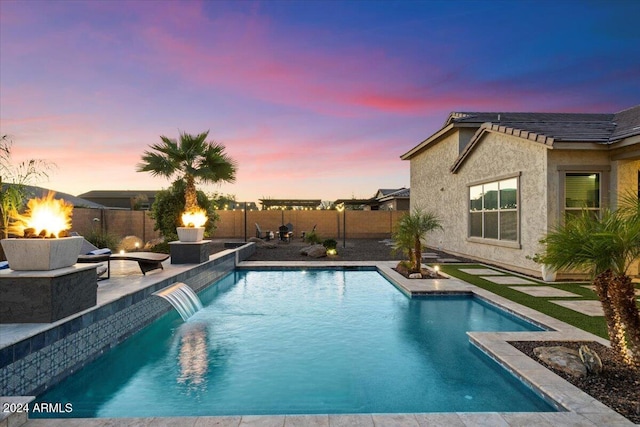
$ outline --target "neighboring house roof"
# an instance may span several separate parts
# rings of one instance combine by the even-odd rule
[[[78,195],[78,197],[82,197],[98,199],[103,198],[134,198],[139,195],[144,195],[148,197],[154,197],[159,190],[94,190]]]
[[[386,196],[390,194],[394,193],[398,191],[398,189],[378,189],[374,197],[374,198]]]
[[[394,199],[406,198],[410,198],[410,189],[406,188],[400,188],[402,189],[389,190],[385,193],[381,194],[383,190],[379,190],[378,195],[376,198],[378,202],[382,202]]]
[[[96,208],[105,208],[105,206],[88,200],[65,193],[56,191],[41,187],[25,185],[24,187],[28,198],[35,198],[33,197],[41,198],[45,197],[50,192],[55,193],[54,198],[63,200],[71,204],[75,207]],[[2,185],[3,187],[16,184],[7,183]]]
[[[259,199],[259,201],[262,205],[263,209],[271,207],[302,207],[315,208],[321,205],[322,201],[319,199],[272,199]]]
[[[454,174],[469,154],[487,132],[497,132],[531,140],[552,147],[555,142],[584,143],[593,143],[609,145],[629,137],[640,135],[640,105],[615,113],[598,114],[588,113],[515,113],[505,112],[455,112],[450,114],[443,127],[433,135],[400,157],[404,160],[409,159],[457,127],[477,127],[478,129],[451,168]]]

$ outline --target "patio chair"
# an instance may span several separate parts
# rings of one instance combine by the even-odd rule
[[[279,231],[278,233],[280,241],[287,242],[288,244],[291,240],[292,235],[293,237],[293,232],[291,231],[287,225],[283,225],[279,227]]]
[[[255,223],[256,231],[256,236],[257,238],[267,240],[267,241],[270,240],[271,236],[271,232],[269,231],[263,232],[260,227],[258,223]]]

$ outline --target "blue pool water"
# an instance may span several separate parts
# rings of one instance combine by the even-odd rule
[[[550,406],[469,343],[466,331],[518,331],[539,329],[472,297],[451,297],[407,298],[376,271],[235,271],[200,294],[205,307],[185,323],[173,311],[38,398],[39,402],[73,403],[72,417],[125,417],[269,414],[525,411],[553,411]]]

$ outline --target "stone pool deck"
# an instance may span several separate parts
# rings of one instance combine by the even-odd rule
[[[91,427],[124,426],[145,426],[149,427],[172,426],[204,427],[209,426],[454,426],[635,426],[631,422],[545,368],[510,345],[506,341],[573,340],[587,340],[607,344],[607,341],[533,310],[515,303],[455,278],[436,280],[407,280],[392,269],[397,262],[381,261],[372,262],[364,261],[339,262],[335,261],[291,261],[287,262],[245,261],[238,264],[238,268],[288,268],[375,267],[404,293],[408,295],[455,293],[473,294],[518,316],[527,318],[545,329],[541,332],[513,332],[469,333],[469,340],[557,408],[560,412],[520,413],[456,413],[312,415],[205,417],[89,419],[36,419],[26,420],[26,414],[15,414],[13,419],[0,419],[0,427],[19,425],[30,427],[86,426]],[[99,301],[103,301],[159,282],[189,267],[165,264],[165,270],[147,276],[119,275],[99,283]],[[10,337],[3,335],[15,325],[0,327],[0,340],[6,342],[15,340],[27,333],[32,333],[36,325],[16,325]]]

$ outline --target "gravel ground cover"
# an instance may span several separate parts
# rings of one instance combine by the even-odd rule
[[[612,350],[597,343],[583,342],[535,342],[522,341],[510,343],[515,347],[571,383],[636,424],[640,424],[640,369],[631,367],[615,360]],[[583,378],[576,378],[546,365],[534,355],[534,348],[544,346],[562,346],[577,350],[582,344],[586,344],[599,355],[603,363],[603,372],[598,375],[588,375]]]

